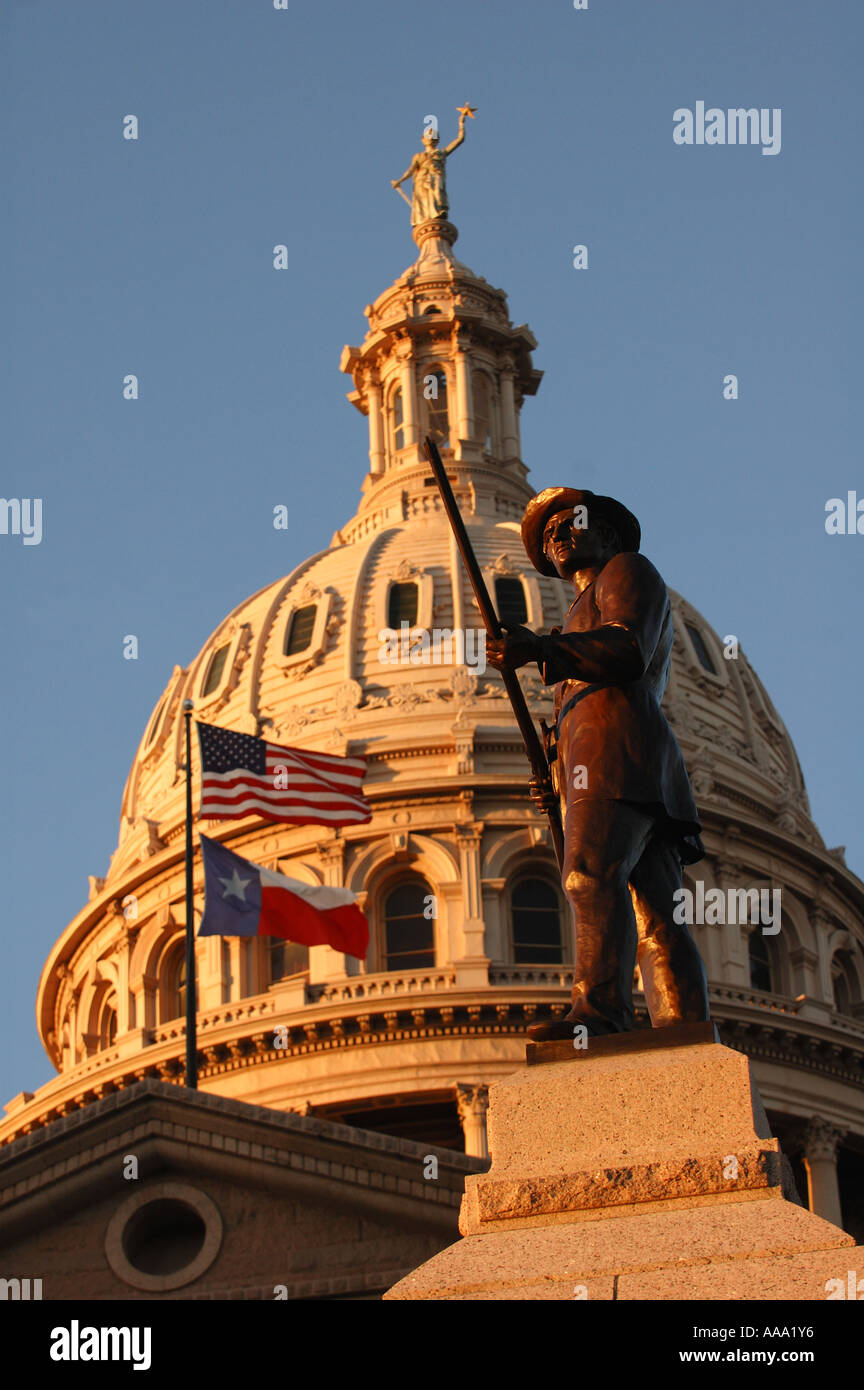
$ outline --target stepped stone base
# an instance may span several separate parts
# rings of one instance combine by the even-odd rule
[[[528,1044],[529,1064],[490,1088],[488,1127],[492,1165],[488,1174],[467,1176],[459,1223],[463,1237],[396,1284],[384,1297],[391,1300],[524,1300],[827,1299],[826,1283],[864,1268],[864,1248],[856,1248],[852,1237],[800,1206],[789,1167],[773,1137],[745,1055],[720,1045],[710,1024],[591,1039],[583,1050],[566,1043]]]

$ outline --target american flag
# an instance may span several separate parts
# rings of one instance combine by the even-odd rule
[[[266,819],[296,824],[314,824],[338,826],[370,821],[372,809],[360,790],[367,766],[365,759],[339,756],[273,744],[253,736],[197,721],[202,766],[201,817],[234,819],[256,814]]]

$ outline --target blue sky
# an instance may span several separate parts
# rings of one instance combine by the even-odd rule
[[[160,0],[146,4],[9,0],[2,19],[3,259],[8,321],[2,372],[3,496],[43,498],[42,544],[0,534],[4,659],[2,837],[4,904],[0,1101],[53,1076],[34,1028],[37,976],[51,944],[87,899],[87,874],[104,874],[116,840],[122,787],[146,721],[175,664],[187,665],[229,608],[327,543],[356,507],[367,460],[366,422],[347,404],[338,355],[366,331],[362,309],[415,258],[406,208],[388,184],[406,168],[428,112],[438,115],[444,142],[456,135],[456,107],[469,99],[479,111],[447,169],[458,256],[508,294],[513,321],[532,326],[545,379],[523,411],[523,453],[535,487],[567,482],[620,496],[641,518],[645,553],[721,634],[736,633],[787,724],[799,752],[816,821],[829,845],[846,844],[850,867],[864,873],[860,782],[861,590],[864,536],[826,536],[825,501],[864,486],[860,462],[861,8],[853,0],[603,3],[575,13],[569,0],[300,3],[275,12],[271,0]],[[769,158],[756,147],[678,147],[672,140],[674,110],[706,105],[782,109],[782,152]],[[288,532],[272,529],[273,506],[284,501],[297,521]],[[123,402],[122,378],[137,373],[141,399]],[[571,247],[589,245],[589,270],[573,271]],[[723,375],[739,375],[740,399],[723,401]],[[121,138],[126,113],[140,117],[138,142]],[[289,246],[289,270],[273,271],[274,244]],[[139,660],[123,660],[123,636],[139,636]]]

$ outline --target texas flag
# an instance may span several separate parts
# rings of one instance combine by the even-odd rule
[[[200,841],[205,880],[205,907],[198,935],[274,936],[305,945],[328,944],[341,953],[365,959],[369,942],[368,921],[356,904],[356,896],[347,889],[328,886],[312,886],[244,859],[220,843],[201,834]]]

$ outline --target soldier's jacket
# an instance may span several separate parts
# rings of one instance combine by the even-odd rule
[[[668,679],[673,630],[670,600],[662,576],[643,555],[627,551],[612,558],[572,605],[563,628],[541,638],[543,658],[538,664],[545,685],[557,684],[555,699],[561,791],[569,800],[587,797],[619,799],[642,804],[660,820],[662,828],[676,840],[683,862],[694,862],[705,853],[699,838],[700,824],[682,754],[660,704]],[[574,769],[584,766],[583,787],[574,787]]]

